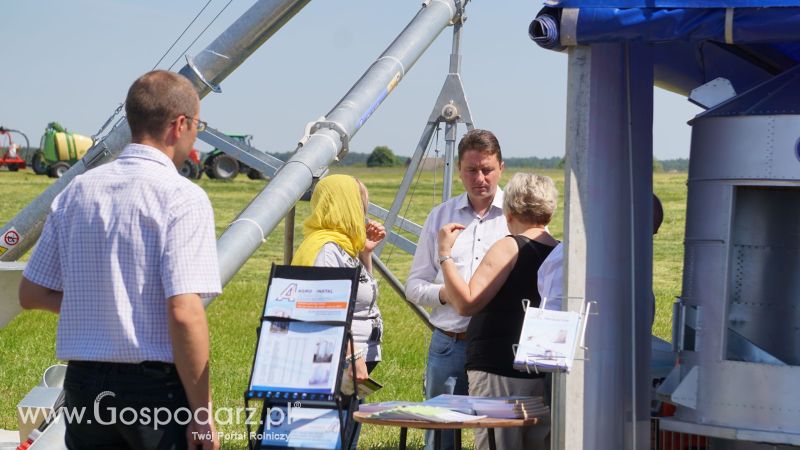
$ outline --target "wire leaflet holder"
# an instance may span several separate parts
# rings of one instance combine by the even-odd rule
[[[252,433],[250,420],[247,424],[248,442],[250,450],[284,448],[338,450],[349,447],[354,422],[348,418],[357,404],[341,394],[341,386],[348,348],[354,348],[350,327],[361,268],[302,267],[272,265],[264,306],[257,333],[258,337],[248,388],[245,392],[245,407],[251,412],[250,401],[263,402],[257,433]],[[356,380],[354,364],[349,364],[353,372],[352,380]]]
[[[530,305],[530,300],[525,299],[521,302],[525,316],[519,342],[511,347],[514,353],[514,368],[528,373],[551,372],[569,372],[575,359],[576,350],[579,345],[584,351],[588,350],[585,346],[585,336],[588,317],[596,314],[596,302],[587,302],[582,298],[555,299],[548,304],[547,298],[543,298],[538,308]],[[568,310],[562,310],[564,299],[567,303]],[[579,308],[574,302],[579,302]]]

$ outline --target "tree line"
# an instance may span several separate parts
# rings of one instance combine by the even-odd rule
[[[376,146],[371,153],[349,152],[338,164],[346,166],[362,165],[369,167],[382,167],[401,166],[405,165],[410,161],[409,157],[396,155],[388,146]],[[504,157],[505,167],[528,167],[542,169],[562,169],[564,165],[564,157]],[[684,158],[665,160],[654,160],[653,166],[654,172],[669,172],[674,171],[683,172],[688,171],[689,160]],[[269,153],[282,161],[286,161],[292,156],[294,152],[284,152],[280,153]]]

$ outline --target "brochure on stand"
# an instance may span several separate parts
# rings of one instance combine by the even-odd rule
[[[336,321],[344,322],[347,317],[349,302],[351,294],[352,280],[344,279],[304,280],[281,278],[272,278],[272,281],[267,295],[263,317],[288,318],[307,322]]]
[[[270,412],[270,416],[265,422],[270,425],[265,425],[261,433],[261,446],[268,448],[296,448],[320,450],[341,450],[340,413],[335,409],[328,409],[301,407],[287,408],[273,407]]]
[[[526,313],[514,362],[514,368],[523,371],[543,371],[547,372],[560,371],[567,372],[571,369],[579,336],[581,317],[578,312],[549,310],[538,308],[528,307]]]
[[[342,367],[348,345],[348,332],[359,274],[359,268],[335,268],[272,266],[248,390],[245,393],[245,404],[250,400],[264,401],[258,435],[249,442],[251,448],[259,449],[296,448],[326,450],[340,450],[343,446],[342,427],[349,410],[343,409],[339,392],[342,376]]]
[[[250,386],[251,391],[321,394],[334,394],[344,344],[345,328],[353,283],[351,279],[333,279],[315,280],[275,277],[271,281],[264,308],[262,325],[257,348]],[[315,268],[302,268],[307,271]]]

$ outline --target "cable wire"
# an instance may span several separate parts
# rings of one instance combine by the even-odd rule
[[[196,21],[213,0],[208,0],[206,4],[201,9],[175,40],[163,54],[160,58],[150,70],[150,71],[155,70],[158,66],[186,33],[189,29]],[[123,100],[117,107],[113,113],[108,118],[96,133],[91,136],[94,145],[103,133],[124,108],[125,103]],[[120,123],[118,119],[117,124]]]
[[[183,55],[187,54],[189,50],[210,27],[217,19],[228,7],[234,0],[229,0],[227,4],[219,11],[209,23],[185,49],[181,56],[180,56],[170,65],[169,70],[171,70],[180,60]]]
[[[164,53],[161,57],[155,64],[151,70],[151,71],[157,68],[160,63],[161,63],[177,44],[205,10],[210,4],[214,0],[208,0],[206,3],[191,21],[180,34]],[[170,69],[173,67],[171,65]]]

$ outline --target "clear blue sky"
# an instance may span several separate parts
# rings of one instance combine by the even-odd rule
[[[204,4],[206,0],[71,0],[24,0],[4,4],[4,36],[0,44],[5,63],[0,72],[0,125],[21,130],[37,145],[47,123],[56,120],[69,129],[85,135],[93,135],[124,98],[128,86],[138,76],[151,68]],[[222,131],[253,134],[256,147],[268,151],[293,151],[306,123],[326,113],[333,106],[419,10],[421,1],[357,0],[313,0],[222,83],[223,94],[209,94],[203,102],[200,116]],[[527,36],[527,26],[541,7],[541,1],[519,0],[474,0],[468,4],[468,18],[462,38],[462,76],[476,126],[493,130],[499,137],[505,156],[561,156],[564,152],[566,80],[566,55],[540,49]],[[377,145],[389,145],[397,154],[408,155],[413,151],[446,75],[453,31],[445,30],[351,142],[352,151],[368,152]],[[685,122],[700,111],[680,96],[656,88],[654,149],[657,159],[688,157],[690,128]],[[235,0],[188,52],[195,55],[253,4],[253,0]],[[160,67],[167,68],[228,0],[215,0]],[[184,66],[183,58],[173,70]]]

